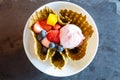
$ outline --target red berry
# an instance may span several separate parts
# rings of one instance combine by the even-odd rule
[[[39,21],[39,23],[43,29],[47,31],[51,30],[52,26],[47,24],[47,20],[41,20],[43,21]]]
[[[33,25],[32,30],[33,28],[33,32],[38,33],[42,32],[40,31],[43,30],[40,24],[39,25],[39,21],[38,21]]]
[[[60,29],[61,26],[58,24],[54,24],[56,25],[51,28],[54,30],[56,30]]]
[[[52,42],[57,43],[61,42],[60,41],[60,36],[59,38],[60,31],[58,30],[50,30],[47,35],[47,39]]]

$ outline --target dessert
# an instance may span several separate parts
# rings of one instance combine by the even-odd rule
[[[65,9],[60,11],[59,15],[58,15],[51,9],[47,7],[45,7],[45,8],[39,11],[38,11],[34,14],[32,16],[30,20],[29,27],[30,25],[31,32],[33,36],[34,40],[34,47],[35,53],[38,57],[41,60],[45,61],[48,59],[50,59],[50,63],[55,67],[60,69],[64,68],[63,67],[66,63],[69,58],[73,60],[79,60],[83,57],[84,57],[86,50],[87,42],[88,40],[91,36],[93,32],[92,28],[86,20],[86,16],[84,16],[73,11]]]
[[[66,25],[62,28],[60,30],[60,44],[65,48],[74,49],[72,48],[78,47],[81,43],[82,45],[82,41],[84,40],[84,37],[80,28],[77,26],[73,24],[68,24]]]

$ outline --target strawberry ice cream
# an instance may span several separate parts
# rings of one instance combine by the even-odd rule
[[[81,29],[77,26],[73,24],[68,24],[66,25],[60,29],[60,44],[64,47],[62,48],[67,48],[72,49],[80,45],[85,38],[83,34],[82,33]]]

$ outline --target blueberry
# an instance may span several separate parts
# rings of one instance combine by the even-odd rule
[[[44,30],[42,30],[37,36],[37,40],[39,41],[43,39],[46,35],[46,31]]]
[[[40,33],[43,38],[46,36],[46,31],[44,30],[43,29]]]
[[[47,55],[45,54],[47,54],[47,50],[48,50],[46,47],[42,46],[41,50],[43,54]]]
[[[37,40],[39,41],[43,39],[43,38],[39,33],[37,36]]]
[[[51,50],[52,49],[55,48],[55,43],[51,42],[49,46]]]
[[[59,52],[62,52],[64,49],[62,45],[59,45],[57,48],[58,53]]]

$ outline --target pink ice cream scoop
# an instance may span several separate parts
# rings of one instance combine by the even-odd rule
[[[77,26],[73,24],[67,24],[67,25],[61,28],[60,31],[60,44],[64,47],[62,48],[67,48],[72,49],[80,45],[85,38],[83,34],[82,33],[81,29]]]

